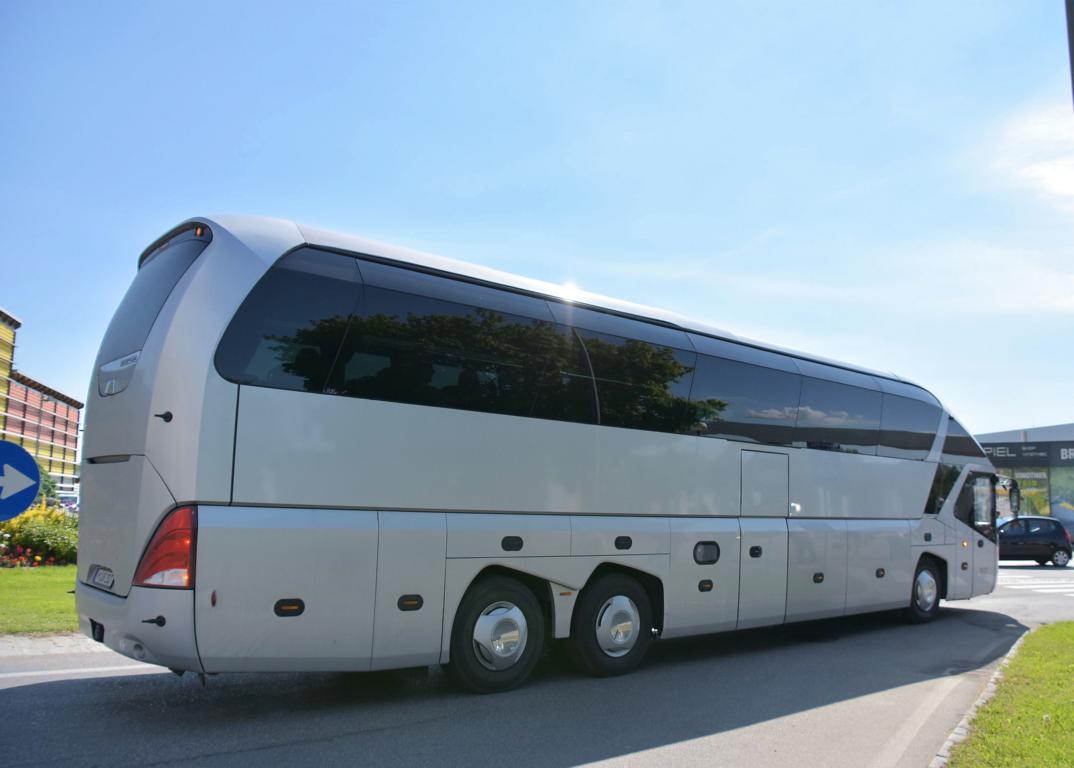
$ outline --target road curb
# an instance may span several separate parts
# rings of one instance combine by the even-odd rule
[[[948,737],[929,764],[927,768],[947,768],[951,752],[955,746],[965,740],[970,732],[970,725],[980,708],[990,700],[995,694],[998,683],[1002,679],[1004,670],[1017,652],[1030,631],[1026,630],[1016,641],[1000,661],[984,689],[980,695]]]

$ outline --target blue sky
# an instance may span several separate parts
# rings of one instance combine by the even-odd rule
[[[930,387],[975,432],[1074,421],[1074,130],[1062,3],[718,3],[544,2],[521,9],[512,3],[73,3],[8,1],[0,4],[0,88],[6,107],[0,125],[0,223],[5,231],[0,305],[23,320],[15,364],[25,372],[81,399],[86,391],[97,345],[146,245],[183,218],[213,212],[258,213],[330,227],[680,312],[744,335],[899,374]]]

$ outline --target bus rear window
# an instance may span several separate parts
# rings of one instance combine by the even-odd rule
[[[142,263],[132,283],[111,320],[101,347],[99,362],[104,366],[141,350],[158,315],[168,297],[181,277],[209,243],[210,237],[206,227],[192,227],[180,233],[149,255]]]

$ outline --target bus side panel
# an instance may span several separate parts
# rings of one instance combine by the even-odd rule
[[[909,601],[913,575],[910,557],[910,521],[847,520],[847,543],[848,553],[846,614],[905,607]]]
[[[601,555],[618,556],[634,554],[665,554],[670,552],[669,518],[663,517],[638,517],[591,515],[587,516],[574,516],[570,518],[571,532],[571,545],[570,554],[577,556]]]
[[[793,504],[790,517],[815,518],[855,518],[906,519],[919,517],[925,505],[936,466],[928,462],[811,449],[799,449],[790,465],[790,499]]]
[[[564,556],[571,554],[571,518],[565,515],[481,514],[451,513],[447,519],[447,557],[455,558],[472,557],[498,557]]]
[[[847,576],[847,522],[843,520],[810,520],[788,519],[787,603],[786,620],[791,621],[808,620],[843,615],[846,604]]]
[[[357,506],[372,509],[410,509],[562,513],[595,510],[596,426],[254,387],[240,387],[234,487],[235,503],[274,503],[334,507]]]
[[[662,636],[666,638],[730,630],[736,626],[739,603],[739,519],[682,518],[671,520],[671,543],[670,574],[665,591],[665,618]],[[700,564],[695,561],[695,547],[701,542],[713,542],[718,546],[716,562]]]
[[[349,510],[201,506],[198,510],[197,560],[195,606],[197,642],[205,671],[260,671],[369,670],[373,640],[374,604],[378,549],[378,513]],[[290,607],[302,601],[302,611]]]
[[[721,440],[602,426],[598,431],[598,466],[597,503],[591,510],[610,514],[738,516],[738,498],[737,445]]]
[[[383,511],[379,513],[379,544],[377,562],[376,598],[372,670],[436,664],[439,660],[442,628],[447,529],[445,513]],[[414,610],[412,601],[416,597],[420,599],[419,607]],[[404,596],[411,597],[411,602],[403,603]]]

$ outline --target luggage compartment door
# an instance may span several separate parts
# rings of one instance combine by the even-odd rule
[[[789,510],[789,457],[783,453],[743,450],[741,454],[741,471],[740,521],[741,530],[738,629],[783,623],[786,605],[788,539],[786,518]]]
[[[371,657],[378,553],[378,517],[375,511],[285,508],[204,506],[198,508],[195,605],[197,643],[205,671],[304,671],[369,670]]]
[[[809,620],[843,615],[846,607],[847,589],[847,522],[843,520],[819,519],[793,519],[788,521],[787,621]]]
[[[734,629],[736,625],[739,594],[739,521],[735,518],[675,518],[670,521],[671,537],[670,582],[665,594],[665,617],[663,638],[709,633]]]

